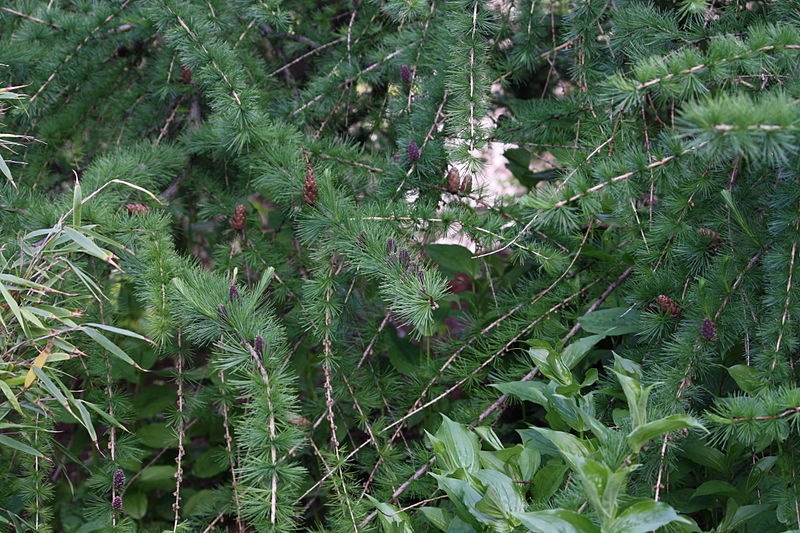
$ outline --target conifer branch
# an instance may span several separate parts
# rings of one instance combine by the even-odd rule
[[[233,439],[230,431],[229,412],[227,402],[224,398],[221,402],[221,407],[223,422],[225,446],[228,457],[231,476],[231,486],[235,507],[237,530],[241,533],[244,531],[241,519],[241,507],[239,497],[239,484],[237,478],[236,458],[234,450]],[[224,373],[221,369],[218,374],[223,387],[225,387],[225,377]]]
[[[352,84],[353,81],[367,73],[381,66],[403,52],[406,47],[401,47],[361,70],[355,75],[334,86],[331,90],[336,91]],[[324,97],[327,93],[321,93],[311,99],[298,108],[292,111],[290,115],[296,115],[316,103]]]
[[[131,0],[124,0],[117,9],[110,14],[94,27],[75,48],[66,56],[62,62],[47,78],[30,99],[31,104],[36,100],[64,66],[70,62],[75,56],[93,37],[98,31],[127,7]]]
[[[35,22],[47,25],[55,29],[61,29],[61,26],[53,23],[42,20],[38,18],[15,10],[8,7],[4,7],[0,6],[0,10],[16,15]]]
[[[180,334],[178,334],[178,345],[176,357],[177,406],[177,419],[178,427],[177,431],[178,443],[178,452],[175,460],[177,467],[175,475],[176,484],[173,494],[175,499],[172,507],[174,512],[173,533],[177,533],[178,525],[180,517],[180,504],[181,500],[180,491],[183,478],[183,458],[185,454],[184,442],[185,432],[183,415],[184,411],[183,370],[183,355],[181,345]]]

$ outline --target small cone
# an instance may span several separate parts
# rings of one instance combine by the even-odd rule
[[[447,188],[448,192],[455,194],[460,190],[461,181],[458,169],[455,167],[451,167],[447,175]]]
[[[231,226],[235,229],[240,231],[244,229],[246,225],[246,208],[244,204],[240,204],[235,207],[234,214],[231,220]]]
[[[400,71],[401,77],[401,81],[402,79],[403,83],[407,84],[411,83],[412,79],[412,73],[410,68],[406,65],[402,65]]]
[[[420,150],[417,144],[414,140],[410,140],[408,144],[407,149],[407,155],[409,160],[413,162],[419,160],[420,156]]]
[[[716,325],[712,320],[708,318],[704,318],[702,322],[701,329],[701,335],[705,341],[712,341],[716,339]]]
[[[131,214],[144,214],[150,212],[150,207],[146,205],[139,203],[129,203],[125,205],[126,210]]]
[[[657,297],[657,303],[660,310],[664,313],[668,314],[672,316],[676,316],[680,314],[682,310],[680,306],[673,300],[668,296],[662,294]]]
[[[189,68],[188,66],[184,65],[182,66],[181,75],[181,82],[185,84],[191,84],[192,80],[192,72]]]
[[[313,169],[310,162],[307,152],[304,152],[306,167],[307,171],[303,189],[303,199],[306,204],[313,205],[316,203],[318,195],[318,190]]]

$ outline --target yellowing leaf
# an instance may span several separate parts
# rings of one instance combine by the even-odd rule
[[[33,367],[43,368],[53,347],[53,341],[51,340],[43,350],[37,356],[27,374],[24,383],[24,389],[30,387],[36,378],[36,375],[33,369]]]

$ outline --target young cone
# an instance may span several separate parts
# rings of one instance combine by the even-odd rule
[[[305,151],[304,153],[306,168],[306,176],[303,189],[303,199],[306,204],[313,205],[316,203],[318,195],[318,190],[313,169],[307,154]]]

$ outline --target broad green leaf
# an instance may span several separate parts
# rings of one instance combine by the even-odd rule
[[[454,515],[445,509],[438,507],[424,506],[419,509],[425,518],[441,531],[447,532],[449,524],[450,524]]]
[[[665,503],[652,500],[636,503],[625,509],[613,523],[609,529],[615,533],[648,533],[670,523],[675,522],[686,525],[691,525],[694,523],[679,515],[672,507]]]
[[[449,497],[450,502],[454,505],[457,516],[467,523],[476,527],[480,527],[480,523],[473,512],[475,504],[481,499],[482,495],[466,481],[432,473],[431,476],[437,480],[438,487],[446,493]],[[485,519],[491,519],[487,514]]]
[[[744,501],[748,496],[729,482],[721,480],[711,480],[703,483],[695,490],[691,497],[693,499],[698,497],[707,496],[733,497]]]
[[[40,457],[45,457],[42,453],[34,448],[17,440],[12,438],[5,435],[0,435],[0,445],[3,445],[24,453]]]
[[[621,335],[635,333],[640,330],[640,312],[635,310],[623,307],[619,307],[594,311],[583,316],[578,320],[584,330],[590,333],[606,335]]]
[[[386,503],[380,502],[370,495],[366,495],[378,511],[378,515],[382,528],[385,533],[413,533],[407,513],[403,512],[398,512],[398,509],[391,505]]]
[[[563,350],[562,355],[562,359],[565,366],[570,369],[574,368],[598,342],[606,337],[605,333],[582,338],[572,343]]]
[[[541,461],[541,454],[532,445],[531,447],[528,442],[522,449],[519,455],[518,460],[522,481],[530,481],[539,468]]]
[[[570,397],[566,397],[560,394],[552,394],[550,397],[550,407],[558,413],[563,421],[567,423],[572,429],[581,432],[587,431],[589,428],[586,424],[574,398]]]
[[[651,386],[646,388],[642,386],[638,378],[612,370],[622,386],[629,408],[633,428],[637,428],[647,422],[647,405],[649,393]]]
[[[204,479],[211,478],[229,469],[229,465],[224,460],[224,448],[220,447],[212,447],[197,458],[191,472],[197,477]]]
[[[619,373],[638,379],[640,379],[642,375],[642,370],[640,365],[632,360],[621,357],[613,351],[614,363],[613,370]]]
[[[684,440],[681,446],[680,451],[681,455],[693,462],[713,469],[719,472],[727,473],[729,469],[727,458],[722,452],[705,444],[698,439],[689,438]]]
[[[573,464],[581,479],[583,485],[584,491],[595,509],[605,519],[613,516],[616,511],[616,502],[613,502],[613,506],[605,506],[603,500],[603,496],[612,473],[610,469],[604,464],[594,460],[583,457],[573,456],[567,455],[567,460]]]
[[[145,425],[139,428],[135,431],[136,437],[146,446],[154,448],[177,447],[178,440],[173,429],[169,427],[166,423],[160,422]]]
[[[717,533],[727,533],[735,531],[746,522],[765,512],[774,512],[774,506],[769,504],[749,505],[739,506],[733,498],[730,498],[727,503],[725,515],[717,528]]]
[[[691,416],[686,415],[676,414],[656,420],[640,426],[633,430],[627,437],[628,441],[634,452],[638,452],[644,444],[651,439],[669,432],[686,428],[695,428],[707,431],[703,425]]]
[[[525,509],[525,503],[514,486],[511,479],[503,473],[492,470],[481,470],[472,475],[477,478],[486,488],[483,498],[474,505],[476,509],[489,515],[494,517],[503,518],[511,516]]]
[[[474,428],[474,430],[482,439],[496,450],[500,450],[503,449],[503,445],[491,427],[485,426],[479,426]]]
[[[518,513],[514,516],[521,521],[524,526],[534,533],[600,533],[600,529],[596,526],[587,518],[572,511],[561,509],[534,512]]]
[[[428,256],[434,263],[438,264],[442,272],[449,277],[453,277],[455,274],[464,273],[474,277],[477,273],[480,264],[478,260],[473,258],[472,252],[463,246],[451,244],[431,244],[425,246],[425,250]]]
[[[221,503],[225,503],[221,499],[221,490],[204,489],[197,492],[190,497],[182,507],[181,511],[182,515],[188,516],[198,514],[204,514],[218,510]]]
[[[92,533],[98,531],[104,531],[107,527],[107,519],[99,519],[83,524],[75,533]]]
[[[470,471],[476,470],[480,464],[480,444],[476,434],[467,430],[464,426],[453,421],[446,416],[442,415],[443,421],[436,433],[435,440],[431,439],[438,456],[447,470],[451,472],[461,468]],[[437,445],[437,439],[441,445]]]
[[[140,520],[145,516],[148,508],[148,499],[146,493],[139,491],[126,491],[123,498],[124,511],[133,519]]]
[[[30,329],[31,326],[35,331],[36,329],[43,330],[47,329],[43,323],[39,319],[36,315],[27,311],[24,307],[20,307],[20,312],[24,320],[28,323]]]
[[[559,353],[551,348],[545,343],[541,343],[541,346],[535,346],[528,350],[529,357],[543,375],[563,386],[571,385],[573,380],[572,375],[567,367],[564,363]]]
[[[567,455],[581,457],[589,456],[590,451],[586,445],[578,438],[568,433],[543,428],[531,427],[530,429],[539,433],[549,440],[566,458]]]
[[[155,482],[174,479],[174,476],[177,471],[177,467],[173,465],[160,465],[149,467],[143,470],[140,475],[139,480],[144,483],[151,482]]]
[[[629,466],[621,466],[614,471],[608,476],[606,485],[602,497],[602,504],[605,509],[614,509],[614,514],[616,513],[616,509],[619,501],[620,495],[624,493],[627,484],[628,476],[632,471],[636,469],[638,465],[633,465]]]
[[[530,401],[543,406],[548,406],[548,399],[544,392],[547,386],[543,383],[535,381],[518,381],[494,384],[490,385],[496,388],[504,394],[510,395],[522,400]]]
[[[766,380],[751,366],[739,364],[728,368],[728,372],[738,385],[740,389],[751,395],[757,394],[766,384]]]

